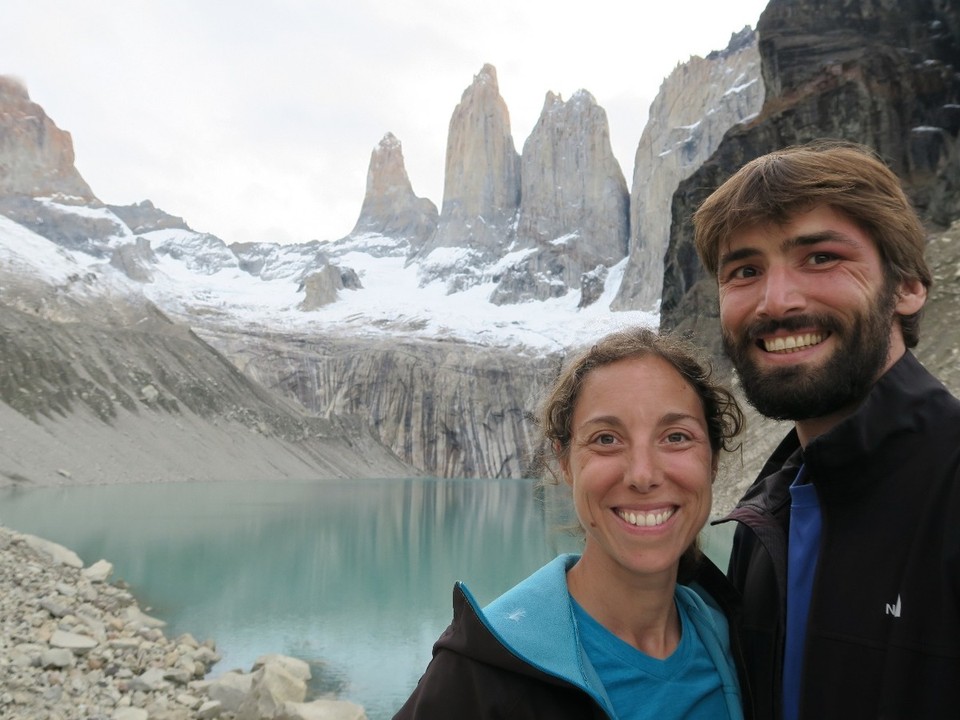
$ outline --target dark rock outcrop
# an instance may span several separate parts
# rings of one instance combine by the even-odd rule
[[[325,265],[324,267],[306,277],[302,285],[305,296],[299,307],[303,310],[309,311],[318,309],[337,300],[340,290],[347,289],[360,289],[362,285],[356,272],[349,268],[340,268],[333,265]]]
[[[151,282],[153,278],[151,267],[156,261],[156,257],[152,250],[149,241],[142,237],[137,237],[134,242],[121,245],[114,249],[110,259],[110,264],[118,269],[128,277],[139,282]]]
[[[134,234],[138,234],[158,230],[170,229],[191,230],[182,218],[169,214],[155,207],[150,200],[144,200],[139,203],[124,206],[110,205],[105,206],[126,224]]]

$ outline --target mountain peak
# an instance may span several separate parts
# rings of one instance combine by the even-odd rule
[[[75,158],[71,135],[57,127],[40,106],[31,101],[25,84],[17,78],[0,75],[0,195],[20,195],[34,197],[61,195],[77,197],[87,201],[96,201],[95,195],[74,166]]]
[[[432,236],[437,226],[438,212],[436,207],[429,199],[416,197],[406,171],[401,142],[392,133],[387,132],[372,152],[367,177],[366,192],[359,217],[351,234],[372,233],[409,241],[414,250]]]

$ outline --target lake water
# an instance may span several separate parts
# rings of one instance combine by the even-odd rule
[[[329,691],[365,706],[369,720],[387,720],[411,692],[430,657],[431,645],[450,621],[452,585],[463,579],[482,603],[488,602],[560,552],[576,550],[576,542],[558,528],[569,519],[549,510],[557,502],[537,496],[532,481],[415,479],[264,483],[258,484],[202,483],[0,489],[0,525],[52,539],[74,550],[88,565],[103,557],[114,564],[114,580],[126,581],[142,606],[168,623],[166,634],[172,638],[187,631],[200,640],[213,638],[223,658],[212,674],[235,668],[248,671],[257,657],[270,651],[298,657],[312,663],[312,692]],[[707,552],[719,560],[728,544],[725,527],[721,535],[708,538]]]

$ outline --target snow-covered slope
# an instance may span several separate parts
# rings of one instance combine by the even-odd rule
[[[303,333],[388,337],[393,336],[455,340],[468,343],[548,352],[576,345],[616,327],[631,324],[656,324],[657,316],[641,311],[612,313],[609,307],[623,272],[624,262],[614,267],[607,279],[605,296],[585,308],[579,309],[580,292],[570,292],[559,298],[500,306],[489,302],[499,272],[497,264],[483,269],[485,281],[461,292],[450,293],[440,279],[421,286],[421,263],[440,260],[429,256],[419,262],[408,262],[403,246],[387,253],[393,239],[366,234],[336,242],[281,246],[229,247],[214,236],[183,229],[162,229],[135,235],[109,210],[62,204],[48,198],[41,202],[56,208],[60,216],[95,217],[116,223],[116,234],[97,243],[97,255],[61,247],[0,215],[0,258],[11,270],[62,285],[71,277],[93,273],[100,279],[84,291],[126,293],[151,300],[166,313],[189,324]],[[302,310],[305,278],[326,265],[353,270],[359,280],[359,287],[338,289],[335,301],[316,310]],[[143,282],[132,281],[106,259],[138,237],[148,240],[150,252],[141,254],[150,280]]]

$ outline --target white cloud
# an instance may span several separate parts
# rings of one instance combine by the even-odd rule
[[[626,4],[616,0],[530,2],[439,0],[289,0],[267,4],[241,0],[228,4],[197,0],[93,0],[83,3],[34,0],[5,8],[0,34],[0,72],[19,76],[58,126],[72,133],[80,172],[103,201],[122,204],[148,199],[200,230],[216,233],[228,241],[299,241],[338,238],[351,230],[362,203],[369,154],[388,130],[400,139],[414,191],[441,205],[446,136],[450,115],[483,63],[494,64],[509,112],[518,151],[536,122],[547,90],[569,98],[577,89],[586,88],[608,112],[614,148],[628,181],[648,108],[664,77],[681,61],[725,47],[732,32],[757,21],[766,0],[719,3],[703,0]]]

